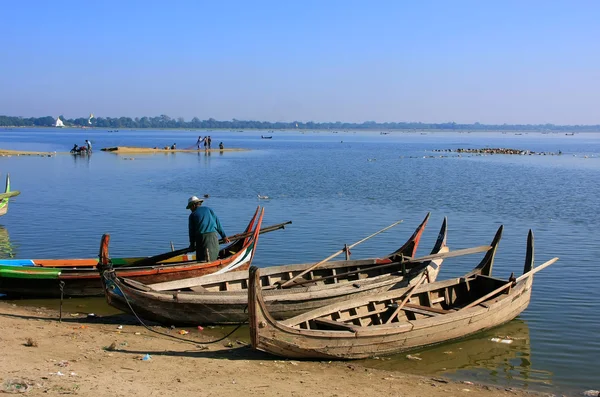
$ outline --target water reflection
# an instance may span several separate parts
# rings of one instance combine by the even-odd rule
[[[89,154],[72,154],[71,157],[72,157],[75,164],[84,164],[89,165],[92,155],[91,153]]]
[[[451,375],[463,379],[481,376],[486,383],[492,383],[506,386],[510,385],[525,388],[546,383],[550,375],[531,370],[531,354],[529,328],[526,322],[520,319],[515,319],[507,324],[462,340],[413,351],[408,354],[403,354],[381,359],[365,360],[363,365],[382,369],[404,371],[417,374],[444,375]],[[511,339],[511,343],[502,343],[507,341]]]
[[[0,226],[0,259],[8,259],[15,258],[15,254],[16,250],[14,246],[10,241],[9,235],[7,230],[4,226]]]

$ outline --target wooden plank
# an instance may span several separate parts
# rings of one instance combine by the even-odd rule
[[[325,259],[311,266],[307,269],[298,274],[294,277],[280,285],[282,289],[292,283],[292,281],[303,276],[305,274],[311,271],[326,262],[344,252],[344,249],[343,249],[331,255]],[[349,246],[344,247],[347,249],[350,249],[363,242],[403,222],[404,221],[400,220],[385,228],[384,228],[377,232]]]
[[[410,306],[406,306],[410,304],[406,304],[402,309],[402,310],[425,315],[432,317],[441,315],[442,314],[438,313],[432,311],[420,309],[421,308]],[[414,306],[418,306],[420,305],[416,305]]]
[[[356,326],[327,319],[318,318],[313,320],[316,324],[321,325],[327,326],[328,327],[337,329],[350,331],[355,332],[358,330]]]
[[[504,285],[487,294],[465,306],[461,310],[467,309],[477,305],[493,296],[502,292],[506,289],[511,288],[513,284],[515,284],[524,279],[531,276],[541,270],[551,265],[556,262],[560,258],[556,257],[530,271],[525,273],[519,277],[513,282],[508,282]]]
[[[439,308],[425,306],[414,304],[407,303],[406,305],[405,303],[405,307],[422,310],[423,311],[427,311],[438,314],[446,314],[452,312],[452,311]]]
[[[430,300],[432,305],[436,304],[437,303],[444,302],[446,301],[446,297],[444,296],[436,298]]]

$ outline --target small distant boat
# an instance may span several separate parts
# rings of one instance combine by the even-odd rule
[[[568,136],[572,136],[576,133],[573,132],[571,133],[566,133],[564,134]]]
[[[260,199],[266,200],[270,199],[270,197],[266,195],[262,195],[258,194],[257,196],[259,200]]]
[[[8,210],[9,198],[14,197],[19,195],[21,193],[18,191],[11,191],[10,188],[10,181],[9,174],[7,174],[6,178],[6,182],[5,193],[1,193],[0,196],[0,216],[4,215],[6,214]]]
[[[58,117],[57,118],[55,122],[55,127],[59,127],[60,128],[65,127],[64,123],[63,122],[60,118],[60,116]]]
[[[264,139],[272,139],[272,136],[267,136],[261,135],[261,138]]]

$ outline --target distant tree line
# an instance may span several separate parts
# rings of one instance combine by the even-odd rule
[[[579,132],[594,131],[600,131],[600,125],[565,125],[543,124],[504,124],[500,125],[475,123],[471,124],[459,124],[454,122],[440,123],[400,122],[392,122],[378,123],[374,121],[368,121],[361,123],[331,122],[275,122],[244,120],[219,121],[212,118],[201,120],[196,117],[186,122],[182,117],[172,118],[166,115],[154,117],[146,117],[92,118],[91,122],[86,118],[67,119],[60,115],[60,117],[66,127],[94,127],[101,128],[162,129],[166,128],[179,129],[289,129],[316,130],[321,129],[336,130],[356,129],[363,130],[443,130],[466,131],[575,131]],[[36,118],[34,117],[29,118],[9,116],[0,116],[0,127],[55,127],[56,119],[50,116]]]

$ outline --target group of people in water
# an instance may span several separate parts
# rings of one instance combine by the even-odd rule
[[[85,141],[85,145],[79,146],[76,144],[73,145],[75,146],[71,149],[70,153],[75,154],[91,154],[92,152],[92,145],[90,141],[86,139]]]
[[[202,145],[206,151],[211,149],[211,147],[212,140],[211,136],[199,136],[196,143],[196,144],[198,151]],[[219,142],[219,149],[223,151],[224,147],[223,142]]]
[[[211,149],[212,139],[210,136],[204,136],[206,137],[199,136],[195,145],[193,146],[196,146],[199,151],[202,145],[206,151]],[[166,146],[164,149],[176,150],[177,147],[175,142],[174,144],[170,146]],[[219,144],[219,149],[222,150],[224,149],[224,145],[222,141]],[[184,150],[190,150],[190,148],[188,148]]]

